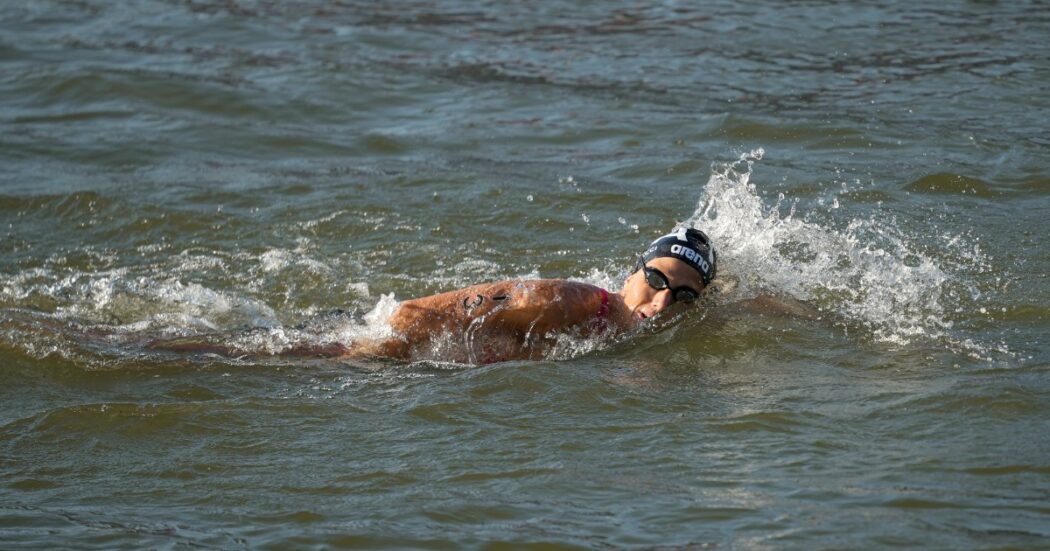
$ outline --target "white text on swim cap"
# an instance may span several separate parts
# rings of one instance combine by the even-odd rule
[[[697,265],[706,274],[710,272],[710,267],[706,259],[702,255],[690,248],[677,244],[675,244],[670,247],[671,254],[680,255]]]

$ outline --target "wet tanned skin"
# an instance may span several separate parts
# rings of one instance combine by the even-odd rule
[[[407,301],[400,305],[388,322],[399,337],[379,343],[362,343],[348,353],[352,356],[379,356],[410,360],[414,350],[425,348],[435,339],[444,336],[460,341],[468,332],[486,337],[503,339],[515,344],[510,353],[504,352],[500,360],[538,357],[547,334],[574,331],[585,338],[599,326],[597,315],[601,307],[601,290],[593,285],[563,280],[497,281]],[[641,269],[628,277],[620,293],[609,293],[605,327],[614,331],[626,330],[669,307],[673,301],[670,289],[656,290],[649,286]],[[704,289],[698,273],[682,261],[671,258],[657,258],[646,264],[665,273],[672,288],[687,286],[699,291]]]
[[[433,339],[447,336],[460,341],[468,332],[488,338],[500,338],[515,343],[513,354],[502,353],[503,359],[532,357],[536,352],[528,344],[539,344],[549,333],[576,330],[584,337],[596,328],[597,313],[601,307],[601,293],[599,288],[588,284],[559,280],[531,280],[527,281],[503,281],[479,285],[403,302],[389,320],[390,326],[401,338],[386,341],[374,352],[383,356],[404,359],[411,358],[413,349],[426,348]],[[610,292],[606,322],[609,326],[625,326],[630,323],[629,311]]]

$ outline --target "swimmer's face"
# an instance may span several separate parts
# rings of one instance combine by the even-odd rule
[[[636,271],[627,278],[622,294],[625,303],[637,320],[643,320],[653,316],[671,306],[674,302],[674,290],[682,287],[691,289],[698,294],[703,290],[704,286],[698,272],[683,261],[669,257],[661,257],[648,261],[645,266],[658,270],[667,278],[669,285],[666,289],[655,289],[647,282],[644,271],[640,269]]]

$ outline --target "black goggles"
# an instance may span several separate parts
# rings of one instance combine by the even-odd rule
[[[642,263],[642,267],[646,281],[651,288],[660,291],[666,289],[671,289],[672,302],[691,303],[695,301],[699,298],[699,294],[695,289],[685,286],[670,288],[669,280],[660,270],[646,266]]]

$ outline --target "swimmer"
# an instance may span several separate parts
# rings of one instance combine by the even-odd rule
[[[643,253],[620,291],[614,293],[589,284],[558,279],[498,281],[405,301],[399,305],[388,321],[394,336],[385,340],[357,342],[351,345],[335,344],[294,347],[281,353],[287,355],[354,358],[379,357],[404,360],[433,359],[487,363],[518,359],[541,359],[561,334],[585,338],[598,334],[615,334],[632,328],[674,305],[689,306],[695,303],[716,275],[716,253],[708,237],[700,230],[682,227],[653,241]],[[153,342],[151,348],[181,351],[231,353],[222,344],[209,345],[192,338]]]

